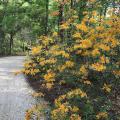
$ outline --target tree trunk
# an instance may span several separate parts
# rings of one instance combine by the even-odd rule
[[[5,37],[5,34],[3,30],[2,29],[1,27],[0,29],[0,55],[4,55],[5,53],[4,49],[3,48],[4,41]]]
[[[13,34],[10,34],[10,44],[9,48],[10,46],[9,50],[10,48],[9,54],[11,55],[12,54],[13,42]]]
[[[74,6],[78,7],[78,11],[79,21],[80,21],[84,18],[84,14],[83,13],[86,9],[88,0],[82,0],[79,2]]]
[[[73,0],[71,0],[71,10],[73,7]]]
[[[64,34],[64,30],[60,29],[59,30],[59,26],[63,23],[63,8],[64,10],[63,4],[60,4],[59,7],[59,14],[58,23],[58,27],[59,33],[61,40],[63,40]]]
[[[49,34],[48,33],[48,25],[49,13],[49,0],[46,0],[46,14],[45,27],[45,35]]]
[[[108,4],[106,6],[105,4],[104,13],[104,17],[106,17],[107,8]]]

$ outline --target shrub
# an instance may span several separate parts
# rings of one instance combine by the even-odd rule
[[[33,78],[38,80],[42,80],[41,88],[45,90],[41,90],[48,98],[52,98],[52,101],[54,101],[53,109],[51,112],[51,116],[53,120],[81,120],[111,119],[111,100],[109,97],[112,93],[115,88],[116,83],[119,83],[119,77],[120,73],[119,66],[120,65],[119,58],[119,42],[120,34],[119,36],[120,30],[120,19],[114,15],[107,19],[102,19],[101,21],[93,14],[91,18],[88,14],[84,18],[79,24],[78,19],[74,10],[73,15],[67,19],[60,27],[64,32],[64,37],[62,40],[59,35],[55,30],[52,35],[48,36],[41,36],[39,41],[39,45],[33,47],[32,52],[30,56],[30,61],[25,62],[25,70],[22,72]]]

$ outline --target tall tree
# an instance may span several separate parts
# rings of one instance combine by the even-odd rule
[[[45,26],[45,35],[49,34],[48,33],[48,25],[49,13],[49,0],[46,0],[46,18],[45,23],[46,21]]]

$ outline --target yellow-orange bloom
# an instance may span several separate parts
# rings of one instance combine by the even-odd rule
[[[39,54],[42,47],[43,46],[36,46],[38,47],[33,47],[32,50],[32,55],[36,55]]]
[[[44,75],[44,79],[48,82],[53,82],[55,79],[55,73],[53,72],[48,72],[48,73]]]
[[[104,85],[102,89],[109,93],[110,91],[111,93],[111,85],[104,84]]]
[[[92,63],[92,67],[91,65],[92,69],[93,69],[100,72],[100,71],[104,71],[106,68],[107,67],[100,63],[94,63],[93,65]]]
[[[85,32],[89,31],[88,30],[87,25],[86,27],[85,23],[80,23],[82,24],[76,24],[76,29],[81,30]]]
[[[96,116],[96,117],[98,120],[105,119],[108,117],[108,113],[106,112],[99,112]]]

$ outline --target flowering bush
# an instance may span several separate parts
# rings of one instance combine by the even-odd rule
[[[82,22],[78,22],[78,17],[75,11],[71,10],[72,16],[67,15],[67,20],[60,25],[60,29],[64,30],[64,38],[60,39],[59,32],[54,31],[52,35],[48,36],[41,36],[39,40],[39,45],[33,47],[30,57],[30,61],[25,62],[25,70],[23,70],[23,73],[35,79],[41,79],[43,91],[45,95],[51,97],[54,102],[53,110],[51,112],[51,118],[54,120],[81,120],[111,119],[112,114],[110,113],[111,107],[111,101],[109,97],[114,89],[116,84],[119,83],[119,77],[120,73],[119,66],[120,65],[119,58],[119,54],[120,22],[120,18],[113,15],[109,18],[100,20],[99,22],[99,18],[95,16],[94,11],[93,12],[91,18],[87,13]]]

